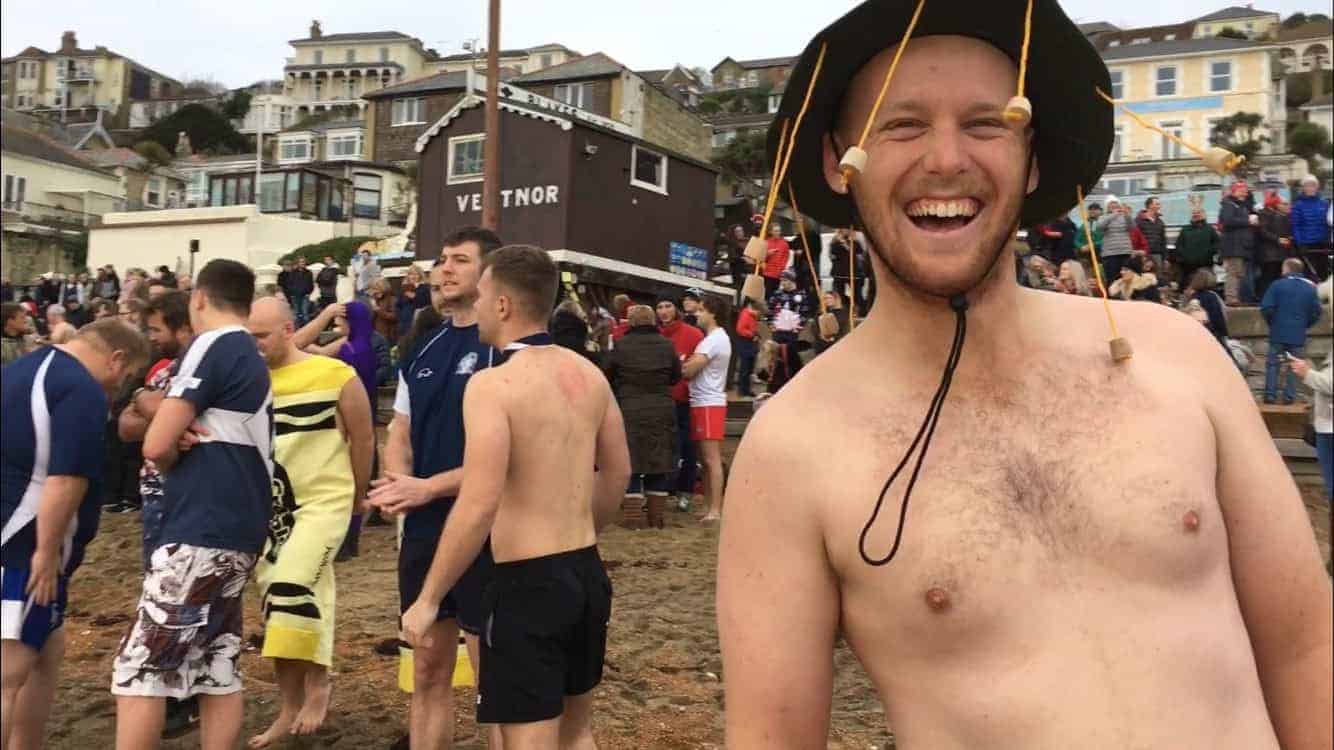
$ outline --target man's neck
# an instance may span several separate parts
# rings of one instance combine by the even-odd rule
[[[196,336],[206,332],[232,326],[244,327],[246,319],[235,314],[210,308],[206,308],[196,314],[198,325],[192,325],[195,331]]]
[[[546,332],[546,328],[543,324],[526,322],[503,325],[498,335],[494,347],[502,350],[519,340],[538,334]]]
[[[279,360],[274,362],[270,369],[275,370],[295,364],[296,364],[312,356],[289,345],[286,349],[283,357]]]
[[[444,310],[444,314],[451,318],[452,325],[459,326],[470,326],[476,324],[475,298],[468,299],[446,304]]]
[[[876,302],[862,327],[867,333],[882,340],[887,355],[906,361],[934,362],[948,350],[956,325],[956,315],[948,299],[926,293],[910,287],[877,258],[873,265],[878,289]],[[1008,244],[984,280],[966,292],[968,331],[966,360],[995,362],[998,355],[1013,350],[1018,340],[1031,325],[1025,322],[1028,298],[1016,282],[1013,259]]]
[[[106,352],[84,340],[75,339],[55,347],[76,359],[86,370],[92,373],[102,364],[106,357]]]

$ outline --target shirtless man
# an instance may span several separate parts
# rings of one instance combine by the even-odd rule
[[[845,147],[856,143],[882,84],[912,3],[869,2],[821,34],[796,68],[780,118],[795,114],[821,40],[829,43],[821,80],[843,92],[815,98],[789,175],[805,210],[826,224],[845,223],[854,205],[871,243],[880,300],[854,335],[815,360],[754,418],[734,462],[720,544],[718,609],[725,678],[727,745],[736,750],[824,747],[829,728],[834,642],[842,634],[876,685],[900,748],[1329,748],[1331,740],[1331,592],[1302,503],[1237,370],[1198,324],[1161,306],[1111,303],[1121,334],[1135,345],[1133,359],[1112,363],[1101,300],[1021,289],[1005,249],[1026,202],[1068,200],[1098,177],[1110,142],[1111,112],[1082,103],[1106,70],[1054,3],[1038,0],[1028,86],[1036,106],[1032,130],[1008,123],[1001,112],[1016,89],[1016,43],[1003,53],[967,23],[1020,26],[1021,2],[954,15],[928,2],[922,24],[934,34],[909,41],[864,147],[870,162],[845,188],[838,166]],[[875,565],[894,545],[907,479],[894,483],[860,553],[859,539],[885,482],[909,447],[939,382],[957,317],[947,300],[967,293],[966,342],[903,525],[902,547],[887,565]],[[1104,418],[1073,425],[1059,415],[1074,403]],[[870,42],[854,31],[870,22],[885,30]],[[1069,131],[1043,137],[1044,116]],[[1083,157],[1095,162],[1071,178],[1071,164]],[[1086,157],[1075,146],[1092,143],[1100,153]],[[1119,408],[1132,392],[1140,408]]]
[[[476,308],[481,340],[513,355],[504,366],[479,372],[470,380],[464,399],[466,442],[462,490],[446,524],[419,598],[402,617],[404,636],[414,645],[429,633],[444,595],[475,557],[489,533],[496,564],[484,598],[487,627],[482,640],[478,698],[478,722],[500,724],[505,749],[596,747],[591,732],[592,689],[600,682],[611,603],[611,586],[596,550],[597,530],[616,515],[631,470],[621,414],[601,372],[580,355],[553,345],[545,327],[557,291],[558,271],[545,252],[529,246],[510,246],[494,252],[484,260]]]

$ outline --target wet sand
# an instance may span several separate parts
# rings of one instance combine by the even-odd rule
[[[721,748],[723,739],[721,670],[714,611],[717,528],[699,525],[689,515],[670,511],[665,532],[610,529],[600,543],[616,592],[605,678],[596,693],[596,736],[603,750]],[[315,737],[279,743],[278,747],[386,748],[403,733],[407,702],[396,683],[397,659],[374,654],[375,643],[395,634],[397,611],[395,551],[390,527],[373,527],[363,535],[360,558],[338,565],[338,624],[332,705],[328,722]],[[114,729],[114,701],[108,690],[112,656],[130,617],[140,584],[139,517],[133,514],[104,517],[102,529],[73,583],[67,630],[70,642],[55,709],[48,727],[48,747],[58,750],[88,750],[110,746]],[[852,653],[839,646],[829,747],[863,750],[893,747],[876,694]],[[246,721],[243,739],[266,728],[277,712],[277,692],[269,668],[253,649],[242,656],[246,685]],[[1329,558],[1329,507],[1318,488],[1306,486],[1303,491],[1325,559]],[[481,748],[470,708],[459,711],[457,734],[459,748]],[[257,600],[252,589],[247,598],[246,636],[259,633]],[[197,732],[163,744],[166,749],[198,747]],[[471,707],[474,696],[471,689],[456,690],[458,706]]]

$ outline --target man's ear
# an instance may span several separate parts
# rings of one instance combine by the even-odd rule
[[[1036,189],[1040,180],[1040,176],[1038,162],[1036,154],[1031,155],[1031,161],[1026,188],[1026,195],[1031,195]]]
[[[841,157],[835,150],[832,134],[827,133],[822,136],[822,168],[827,183],[831,190],[838,194],[846,194],[848,190],[840,169],[840,161]]]

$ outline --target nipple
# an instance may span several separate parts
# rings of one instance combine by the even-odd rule
[[[1185,531],[1189,533],[1197,532],[1200,524],[1200,518],[1195,510],[1189,510],[1182,516],[1182,525]]]
[[[950,597],[947,590],[937,587],[933,587],[926,592],[924,598],[928,607],[935,612],[943,612],[949,609],[951,605]]]

